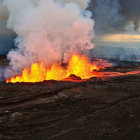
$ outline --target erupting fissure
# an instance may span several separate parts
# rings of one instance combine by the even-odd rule
[[[69,59],[68,64],[66,67],[62,66],[62,63],[60,62],[56,62],[48,67],[46,68],[43,62],[35,63],[32,64],[30,68],[24,68],[24,69],[21,75],[16,76],[6,80],[7,83],[12,82],[12,83],[21,82],[41,82],[45,80],[66,80],[69,76],[73,74],[74,75],[81,78],[82,79],[88,79],[95,76],[95,73],[93,70],[97,70],[100,68],[93,62],[89,62],[89,60],[87,56],[85,55],[75,55],[75,54]],[[97,78],[99,76],[97,75],[96,75]]]

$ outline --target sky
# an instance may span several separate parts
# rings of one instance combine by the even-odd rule
[[[115,47],[130,48],[135,49],[136,47],[139,51],[140,45],[140,7],[140,1],[138,0],[91,0],[91,2],[89,6],[89,9],[92,11],[94,20],[95,20],[95,29],[96,39],[95,39],[97,47],[98,46],[104,46]]]
[[[95,31],[95,37],[94,41],[95,43],[95,47],[101,47],[99,46],[108,47],[113,47],[130,48],[138,50],[139,51],[136,51],[139,55],[140,43],[140,0],[91,0],[87,9],[91,11],[92,13],[92,18],[94,19],[95,25],[94,29]],[[14,45],[14,39],[16,35],[13,31],[7,29],[7,25],[6,24],[8,16],[8,11],[4,5],[3,4],[3,0],[0,0],[0,54],[5,53],[7,53],[10,48],[15,46]],[[75,0],[84,9],[87,2],[87,0],[81,0],[83,1]],[[71,1],[69,0],[64,0],[67,1]]]

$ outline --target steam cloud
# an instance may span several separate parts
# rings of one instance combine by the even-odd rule
[[[82,9],[86,7],[88,0],[83,0],[83,4],[80,0],[74,1],[69,2],[69,0],[65,1],[43,0],[4,0],[4,6],[9,10],[9,15],[7,25],[8,28],[13,30],[19,36],[16,38],[16,42],[17,50],[11,50],[8,55],[8,59],[10,59],[10,69],[8,68],[5,74],[8,77],[21,71],[25,67],[30,65],[31,63],[44,61],[43,62],[47,65],[55,61],[59,61],[63,58],[65,62],[67,59],[73,52],[81,52],[85,51],[94,47],[93,43],[91,41],[94,36],[93,27],[95,22],[91,18],[92,14],[89,11]]]

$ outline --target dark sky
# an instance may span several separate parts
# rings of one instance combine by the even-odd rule
[[[98,29],[99,27],[101,31],[110,31],[110,32],[122,30],[120,31],[129,30],[132,28],[136,31],[139,31],[140,21],[140,0],[91,0],[89,7],[89,8],[93,13],[93,17],[95,20],[95,22]],[[98,30],[97,31],[98,33]]]

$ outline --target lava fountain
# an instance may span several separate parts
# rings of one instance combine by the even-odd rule
[[[47,67],[45,66],[44,62],[34,63],[29,67],[24,68],[21,75],[19,75],[9,78],[11,79],[6,79],[6,83],[13,83],[22,82],[31,83],[38,82],[42,82],[46,80],[68,81],[72,81],[87,80],[93,77],[104,79],[105,79],[109,77],[113,77],[129,75],[133,75],[140,74],[140,70],[129,71],[124,73],[125,72],[108,71],[104,70],[108,67],[112,67],[113,69],[112,63],[109,63],[108,61],[101,59],[95,59],[95,61],[90,61],[90,59],[85,55],[83,55],[73,54],[70,58],[67,64],[68,65],[65,65],[61,62],[55,62]],[[104,69],[103,71],[101,70]]]
[[[99,70],[100,68],[100,66],[98,66],[94,63],[96,62],[90,62],[88,57],[85,55],[77,55],[75,54],[71,56],[68,62],[67,66],[63,66],[62,63],[63,62],[56,62],[51,65],[47,67],[46,68],[43,62],[35,63],[33,63],[30,68],[28,67],[24,68],[21,75],[16,76],[6,80],[7,83],[12,82],[12,83],[21,82],[41,82],[45,80],[68,80],[68,78],[70,75],[74,75],[81,78],[82,79],[88,79],[95,76],[98,77],[99,75],[93,70]]]

